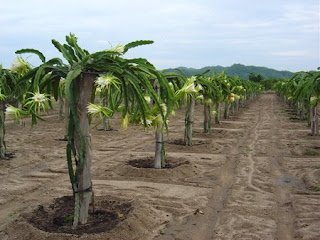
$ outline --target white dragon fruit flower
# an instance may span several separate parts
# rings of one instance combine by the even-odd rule
[[[106,88],[110,85],[114,85],[117,86],[118,82],[118,78],[113,75],[112,73],[108,73],[108,74],[101,75],[97,78],[96,83],[97,87],[101,88],[101,90]]]
[[[146,119],[146,123],[147,125],[151,125],[152,124],[152,120],[148,119]]]
[[[88,107],[87,105],[87,110],[89,114],[94,114],[92,115],[99,113],[100,111],[99,106],[91,103],[89,103]]]
[[[99,78],[98,76],[96,83],[101,89],[104,88],[108,87],[108,86],[111,82],[111,78],[108,76],[100,76]]]
[[[96,89],[96,93],[101,93],[102,91],[101,87],[97,86]]]
[[[5,112],[7,117],[12,118],[17,122],[22,119],[24,113],[23,110],[20,109],[12,106],[10,105],[6,107]]]
[[[129,124],[129,114],[126,114],[121,120],[121,126],[123,129],[127,129]]]
[[[196,87],[196,89],[198,92],[202,90],[203,90],[203,88],[201,84],[198,84]]]
[[[191,77],[187,79],[187,81],[194,82],[196,81],[196,77],[195,76],[191,76]]]
[[[46,94],[42,94],[38,92],[37,92],[30,98],[34,100],[34,102],[39,103],[45,102],[48,101],[48,100],[45,95]]]
[[[152,119],[148,118],[145,119],[146,126],[148,126],[148,127],[152,125],[153,121]],[[143,125],[144,125],[144,121],[142,118],[140,123]]]
[[[185,92],[186,93],[197,93],[198,92],[195,87],[194,83],[190,84],[190,85],[186,87]]]
[[[121,44],[120,44],[116,45],[116,46],[109,49],[108,51],[116,52],[120,54],[121,55],[124,53],[125,49],[125,47]]]
[[[14,61],[11,66],[11,70],[14,72],[21,73],[23,73],[30,68],[27,62],[21,57],[17,57]]]
[[[318,99],[319,98],[315,96],[311,96],[310,101],[311,104],[316,104],[316,103]]]
[[[174,86],[172,82],[169,82],[168,84],[171,90],[174,91]]]
[[[175,93],[175,97],[178,98],[183,97],[187,97],[187,94],[194,94],[198,92],[195,87],[195,83],[194,82],[196,81],[196,77],[195,76],[191,76],[193,77],[188,78],[186,82],[185,82],[183,87]]]
[[[167,113],[167,106],[163,103],[161,104],[160,104],[163,114],[166,115]]]
[[[26,98],[25,106],[26,106],[39,114],[40,114],[41,109],[46,112],[49,108],[49,106],[50,96],[45,94],[40,93],[39,90],[34,93],[29,92],[32,96],[27,99]]]
[[[12,106],[8,106],[5,111],[7,115],[11,116],[12,115],[16,112],[16,108]]]
[[[145,96],[144,97],[144,98],[149,105],[151,102],[151,97],[147,95]]]
[[[200,95],[195,98],[198,100],[203,100],[204,98],[204,96],[202,95]]]
[[[12,63],[11,68],[12,71],[16,71],[16,69],[18,69],[22,67],[23,67],[23,63],[18,59],[20,58],[17,59]]]

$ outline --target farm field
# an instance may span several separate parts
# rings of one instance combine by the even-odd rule
[[[114,130],[106,132],[95,129],[91,130],[93,154],[93,188],[96,198],[108,201],[131,204],[127,217],[108,232],[78,236],[59,233],[50,233],[37,229],[28,220],[34,210],[48,207],[55,198],[72,195],[65,157],[65,142],[58,140],[64,136],[63,122],[58,120],[58,115],[50,115],[31,130],[27,121],[26,127],[8,123],[6,137],[8,149],[14,153],[15,158],[0,161],[0,239],[108,239],[112,240],[123,239],[187,240],[232,239],[320,239],[320,193],[314,191],[320,178],[320,136],[309,136],[310,131],[305,122],[290,121],[290,112],[275,94],[262,94],[254,101],[226,120],[222,120],[220,125],[212,125],[212,131],[208,134],[202,133],[203,106],[199,105],[195,107],[194,132],[194,146],[185,146],[177,144],[183,137],[184,127],[184,110],[178,110],[176,116],[170,118],[170,129],[166,147],[168,159],[175,167],[166,169],[137,168],[127,163],[131,160],[147,159],[154,156],[154,133],[151,129],[147,132],[138,127],[129,127],[126,131],[119,128],[119,118],[112,119]]]

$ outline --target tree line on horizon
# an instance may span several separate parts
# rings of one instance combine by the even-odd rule
[[[265,67],[252,66],[248,66],[241,64],[234,64],[228,67],[216,66],[209,66],[198,69],[194,68],[189,68],[181,66],[175,69],[169,68],[171,69],[165,69],[165,71],[172,72],[182,72],[188,77],[195,75],[200,74],[209,70],[210,70],[206,75],[210,76],[214,72],[218,73],[225,72],[229,76],[237,76],[242,79],[249,80],[252,74],[256,76],[261,75],[265,79],[282,79],[294,77],[294,73],[289,71],[281,71]]]

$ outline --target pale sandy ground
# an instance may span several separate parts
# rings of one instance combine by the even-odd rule
[[[117,119],[113,120],[114,128],[119,130],[107,132],[92,130],[93,154],[93,183],[95,194],[107,198],[116,198],[131,202],[134,208],[127,218],[109,233],[86,235],[79,237],[63,234],[46,233],[35,228],[25,220],[38,205],[49,205],[55,198],[72,194],[68,178],[65,157],[65,142],[55,140],[63,136],[63,125],[55,115],[47,117],[47,121],[36,126],[31,130],[28,125],[24,127],[9,123],[7,129],[7,147],[16,154],[12,160],[0,160],[0,239],[74,239],[147,240],[151,239],[162,240],[259,239],[263,240],[310,239],[320,239],[320,194],[311,190],[320,179],[320,155],[311,156],[310,150],[320,146],[320,137],[308,136],[309,130],[304,122],[291,122],[285,107],[274,94],[265,94],[220,125],[214,125],[211,134],[202,134],[202,107],[197,105],[196,112],[194,134],[195,146],[190,147],[167,144],[168,158],[187,160],[191,163],[172,169],[157,170],[153,169],[139,169],[126,165],[127,161],[153,155],[154,145],[153,131],[146,132],[138,127],[132,127],[127,130],[119,129]],[[183,137],[184,112],[180,111],[170,122],[169,140],[177,140]]]

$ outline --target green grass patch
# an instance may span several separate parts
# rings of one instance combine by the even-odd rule
[[[64,221],[67,222],[69,222],[73,221],[74,217],[73,215],[68,215],[70,216],[65,217]]]
[[[309,156],[319,156],[320,154],[320,152],[318,150],[309,148],[305,150],[304,155]]]
[[[320,180],[317,185],[314,189],[315,192],[320,192]]]
[[[254,150],[255,149],[253,149],[249,147],[245,147],[244,149],[245,151],[249,151],[250,152]]]

